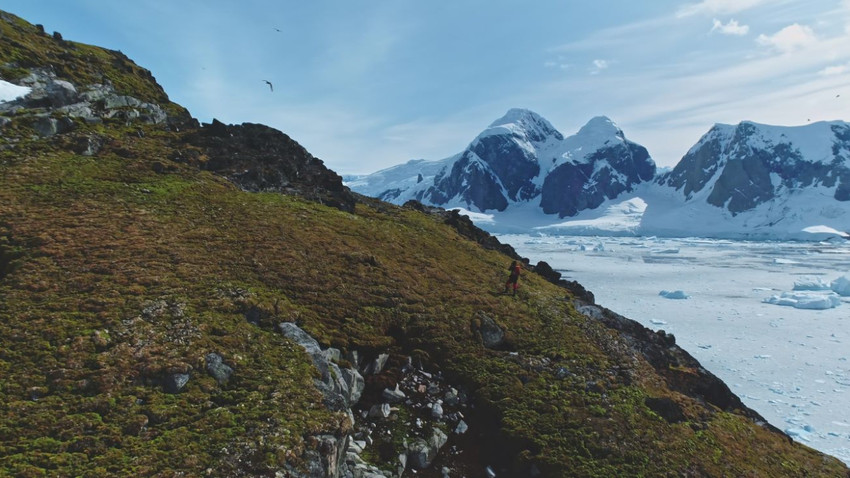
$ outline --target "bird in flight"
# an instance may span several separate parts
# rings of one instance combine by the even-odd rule
[[[263,80],[269,87],[272,93],[274,90],[273,85],[270,81],[266,80]]]

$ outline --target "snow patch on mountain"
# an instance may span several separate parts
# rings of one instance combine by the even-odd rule
[[[0,103],[12,101],[18,98],[28,95],[31,91],[30,87],[19,86],[0,79]]]

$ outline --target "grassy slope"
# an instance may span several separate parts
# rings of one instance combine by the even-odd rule
[[[136,128],[79,125],[112,138],[99,156],[90,159],[67,152],[59,140],[23,140],[0,157],[0,475],[35,476],[172,475],[175,469],[196,477],[211,468],[225,477],[243,469],[261,475],[284,463],[296,464],[315,433],[345,431],[346,417],[322,409],[308,357],[274,331],[276,322],[294,319],[326,346],[419,355],[474,392],[480,413],[501,431],[499,450],[520,463],[535,460],[547,476],[676,476],[685,471],[706,476],[843,476],[848,472],[840,463],[771,433],[738,416],[707,408],[693,399],[670,392],[649,366],[618,342],[614,332],[574,312],[561,289],[526,273],[519,300],[496,294],[510,260],[461,237],[434,217],[390,206],[359,205],[355,215],[283,195],[243,193],[220,178],[178,164],[167,175],[153,172],[152,162],[168,163],[179,136],[147,127],[141,139]],[[511,353],[484,349],[469,328],[477,312],[484,312],[508,329]],[[647,396],[672,398],[683,405],[688,420],[671,425],[643,405]],[[217,351],[236,371],[228,383],[221,386],[203,372],[205,354]],[[164,394],[156,380],[174,371],[194,374],[181,394]],[[246,322],[245,311],[260,310],[260,325]],[[165,313],[149,312],[158,300],[167,305]],[[561,380],[554,375],[559,366],[572,372]]]

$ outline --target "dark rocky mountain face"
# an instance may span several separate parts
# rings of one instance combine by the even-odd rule
[[[540,171],[540,167],[536,158],[530,155],[524,150],[519,145],[513,138],[504,136],[491,136],[480,139],[473,147],[471,151],[485,162],[500,180],[506,191],[508,200],[515,201],[527,200],[540,193],[531,181]],[[539,142],[544,139],[531,135]]]
[[[632,143],[623,143],[615,146],[598,150],[591,155],[586,163],[565,163],[552,170],[544,181],[541,193],[541,208],[545,214],[557,214],[561,217],[572,216],[585,209],[596,208],[607,199],[613,199],[625,192],[632,191],[635,185],[652,179],[655,173],[655,166],[645,147]],[[603,167],[598,167],[602,162],[608,162]]]
[[[598,207],[604,201],[633,190],[635,185],[653,179],[655,172],[655,165],[644,147],[625,140],[622,132],[608,118],[594,118],[576,135],[566,139],[545,120],[534,113],[524,110],[511,110],[505,117],[495,122],[490,128],[504,127],[504,131],[495,130],[480,136],[446,169],[435,177],[432,187],[422,189],[415,199],[437,205],[445,205],[456,200],[482,211],[492,210],[503,211],[515,203],[539,199],[543,213],[569,217],[585,209]],[[393,200],[403,196],[404,190],[400,188],[388,188],[382,198]],[[548,169],[561,155],[576,155],[580,160],[567,162]]]
[[[424,193],[434,205],[444,205],[453,198],[457,197],[483,210],[491,209],[504,210],[508,204],[499,185],[499,179],[489,167],[473,155],[467,152],[461,159],[455,162],[448,174],[440,174],[435,178],[434,185]]]
[[[749,210],[776,197],[786,191],[816,186],[835,187],[834,199],[841,201],[850,200],[850,170],[847,166],[847,161],[850,157],[850,127],[846,124],[831,124],[829,128],[834,138],[832,149],[833,157],[828,160],[805,157],[798,147],[779,134],[780,140],[764,139],[766,135],[777,136],[770,130],[775,128],[744,122],[734,127],[718,125],[706,134],[698,145],[686,154],[672,171],[658,179],[659,183],[681,190],[686,199],[701,191],[716,178],[706,199],[709,204],[726,209],[735,214]]]

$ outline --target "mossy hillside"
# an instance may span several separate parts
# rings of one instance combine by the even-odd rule
[[[115,150],[133,153],[121,157],[108,148],[98,157],[77,156],[49,143],[33,142],[1,166],[2,238],[17,258],[0,283],[0,370],[4,377],[0,391],[0,470],[18,476],[168,475],[175,470],[197,475],[212,468],[225,475],[248,469],[261,475],[286,463],[297,465],[313,434],[346,430],[346,417],[326,411],[312,383],[315,373],[307,356],[273,330],[278,321],[295,321],[325,344],[349,350],[418,353],[473,393],[484,422],[492,425],[495,437],[486,444],[505,455],[505,467],[536,462],[546,476],[660,476],[688,469],[697,475],[838,476],[847,471],[837,462],[768,432],[738,415],[711,410],[692,398],[671,393],[649,366],[617,341],[616,333],[574,311],[562,290],[530,273],[524,274],[518,299],[498,294],[509,259],[464,238],[432,216],[385,205],[378,210],[361,204],[354,215],[284,195],[244,193],[220,178],[168,161],[180,136],[151,129],[142,137],[132,131],[112,133]],[[470,327],[477,312],[485,312],[508,330],[506,350],[485,350]],[[688,421],[671,425],[643,405],[646,396],[669,396],[683,405]],[[203,356],[216,351],[236,370],[230,381],[221,386],[204,373]],[[159,378],[173,371],[191,373],[192,378],[181,394],[164,393]],[[157,174],[151,164],[167,163],[172,172]],[[163,313],[144,313],[157,302],[165,304]],[[245,319],[249,310],[258,318],[258,326]]]
[[[35,140],[24,118],[16,118],[2,130],[4,147],[0,154],[0,434],[0,475],[23,476],[203,476],[270,475],[285,465],[298,467],[317,433],[344,434],[350,425],[344,414],[328,412],[312,382],[317,373],[307,355],[273,330],[279,321],[295,321],[325,345],[371,353],[391,351],[395,362],[412,353],[471,393],[477,406],[470,422],[484,431],[478,456],[524,477],[533,462],[548,476],[847,476],[845,466],[760,427],[743,417],[670,390],[664,380],[612,330],[575,312],[564,291],[527,272],[518,299],[499,294],[510,259],[462,237],[439,218],[377,202],[359,205],[353,214],[281,194],[246,194],[223,179],[168,159],[190,156],[182,133],[110,120],[93,126],[80,121],[71,133]],[[59,77],[81,85],[99,83],[105,75],[122,93],[160,103],[168,100],[150,75],[115,52],[50,38],[19,18],[3,14],[0,59],[6,80],[25,76],[28,67],[52,67]],[[508,339],[502,350],[484,349],[473,328],[481,312],[507,329]],[[668,398],[680,406],[685,418],[672,424],[647,407],[646,398]],[[204,357],[213,351],[235,370],[223,385],[205,373]],[[172,373],[189,373],[192,377],[180,394],[165,393],[163,379]],[[72,154],[80,140],[95,136],[105,143],[94,158]],[[699,375],[685,367],[670,373]]]

